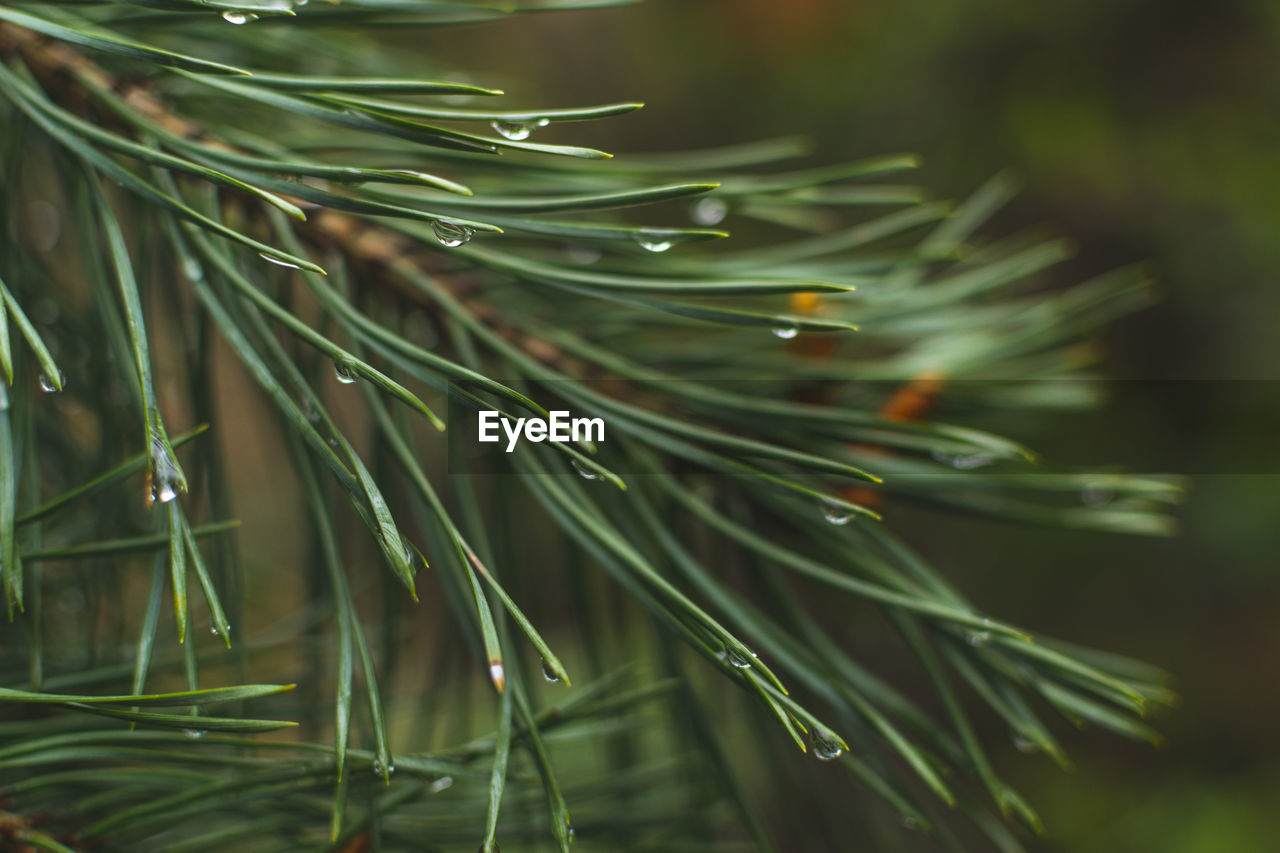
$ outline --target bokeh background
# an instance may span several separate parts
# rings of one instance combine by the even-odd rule
[[[1138,470],[1169,470],[1192,475],[1179,538],[1166,541],[1038,530],[900,511],[894,520],[918,548],[939,559],[974,600],[1016,622],[1158,663],[1174,672],[1185,705],[1158,724],[1170,743],[1159,751],[1094,732],[1066,735],[1077,768],[1065,775],[1043,758],[996,750],[1002,770],[1043,813],[1050,833],[1038,850],[1212,853],[1273,849],[1280,832],[1280,534],[1280,462],[1277,458],[1280,357],[1280,6],[1266,0],[1082,0],[1030,3],[1014,0],[649,0],[639,5],[456,28],[423,36],[419,42],[430,63],[484,71],[484,83],[506,87],[509,103],[569,105],[637,99],[649,105],[636,115],[545,132],[615,151],[711,146],[797,133],[812,137],[817,162],[906,150],[924,155],[920,181],[940,197],[962,197],[999,170],[1011,169],[1025,189],[996,225],[1004,230],[1041,226],[1075,237],[1079,252],[1067,274],[1081,277],[1123,264],[1146,261],[1159,282],[1161,303],[1116,325],[1103,337],[1103,366],[1117,378],[1116,401],[1099,416],[1027,425],[1016,438],[1096,464],[1128,462]]]

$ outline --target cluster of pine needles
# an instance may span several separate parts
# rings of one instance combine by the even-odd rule
[[[1157,742],[1140,718],[1173,698],[1154,667],[1044,637],[992,615],[893,532],[894,509],[917,503],[1027,524],[1163,536],[1179,487],[1169,478],[1061,471],[1018,443],[969,424],[1087,404],[1088,334],[1149,298],[1140,270],[1123,270],[1068,288],[1047,271],[1067,256],[1062,243],[1030,233],[985,240],[978,232],[1013,190],[999,177],[957,206],[932,201],[909,180],[918,160],[906,154],[796,169],[804,145],[792,138],[640,157],[538,140],[562,138],[559,124],[618,116],[642,105],[508,109],[501,92],[452,77],[388,34],[602,2],[419,0],[160,0],[4,3],[0,12],[0,578],[8,615],[0,661],[0,835],[17,849],[188,851],[570,849],[788,849],[786,802],[847,773],[864,795],[823,818],[890,840],[912,826],[955,848],[983,835],[1005,851],[1041,824],[1032,807],[998,776],[980,733],[999,720],[1018,747],[1068,765],[1051,717]],[[606,441],[531,445],[479,458],[451,436],[483,409],[523,418],[561,409],[606,421]],[[233,479],[294,501],[283,563],[237,546]]]

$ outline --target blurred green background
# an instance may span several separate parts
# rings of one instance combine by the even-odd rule
[[[924,155],[920,182],[941,197],[961,197],[997,171],[1011,168],[1026,189],[996,225],[1006,230],[1043,225],[1079,241],[1074,277],[1145,260],[1159,281],[1162,303],[1113,327],[1102,341],[1104,370],[1123,379],[1124,404],[1086,421],[1064,418],[1051,429],[1009,427],[1043,451],[1086,444],[1094,464],[1135,461],[1193,475],[1180,538],[1165,541],[1039,530],[899,510],[891,520],[983,606],[1018,623],[1158,663],[1175,673],[1185,706],[1158,725],[1170,741],[1160,752],[1092,731],[1066,737],[1077,768],[1065,775],[1044,759],[996,749],[1002,770],[1042,812],[1051,834],[1036,849],[1071,851],[1244,851],[1274,849],[1280,833],[1280,572],[1280,478],[1276,452],[1280,234],[1280,5],[1266,0],[1209,3],[1112,0],[1036,3],[1007,0],[648,0],[640,5],[456,28],[424,35],[419,43],[432,64],[472,69],[518,104],[573,105],[638,98],[649,106],[631,117],[546,131],[545,141],[569,140],[621,152],[720,145],[795,133],[813,137],[816,161],[908,150]]]

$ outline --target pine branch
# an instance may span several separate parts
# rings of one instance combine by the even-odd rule
[[[1163,508],[1179,494],[1168,478],[1047,472],[1019,442],[930,418],[978,377],[998,396],[1008,378],[1076,376],[1076,344],[1096,324],[1142,303],[1145,282],[1133,270],[1054,292],[1025,287],[1065,256],[1061,242],[982,242],[974,235],[1012,190],[999,178],[954,210],[903,184],[866,184],[917,166],[909,155],[765,174],[750,170],[792,153],[785,143],[646,160],[528,139],[541,126],[620,115],[639,104],[544,110],[436,107],[404,97],[501,94],[486,87],[401,77],[392,57],[361,56],[375,76],[256,70],[272,57],[268,38],[225,30],[219,62],[182,52],[182,32],[145,46],[119,34],[130,18],[82,6],[0,11],[0,104],[15,131],[1,156],[13,176],[29,150],[46,151],[67,193],[94,317],[66,297],[68,320],[111,355],[98,383],[68,381],[27,308],[49,273],[18,246],[2,257],[0,428],[0,561],[13,620],[30,600],[39,627],[43,562],[77,560],[110,580],[99,596],[121,614],[131,594],[127,553],[154,561],[139,632],[121,616],[119,642],[135,649],[132,665],[90,665],[46,679],[41,628],[30,640],[30,688],[0,689],[0,700],[74,710],[0,723],[0,767],[18,772],[7,794],[95,845],[216,850],[247,838],[327,848],[419,849],[424,832],[443,843],[550,838],[565,851],[576,829],[618,847],[678,831],[721,832],[713,810],[685,806],[709,790],[733,803],[756,841],[768,844],[732,762],[715,743],[692,755],[631,757],[602,779],[563,756],[570,747],[643,743],[641,705],[660,703],[659,740],[683,718],[710,729],[700,692],[735,685],[765,724],[738,735],[767,750],[784,743],[842,766],[912,824],[946,835],[928,799],[961,807],[998,844],[1011,839],[977,802],[1040,832],[1039,817],[994,772],[968,706],[987,707],[1025,743],[1067,762],[1035,705],[1139,739],[1157,736],[1130,716],[1173,701],[1158,671],[1040,638],[990,616],[888,530],[894,508],[905,500],[1024,522],[1149,534],[1170,532]],[[232,417],[208,389],[215,332],[273,407],[303,496],[316,563],[309,602],[272,637],[246,636],[236,644],[243,668],[256,671],[286,648],[313,661],[311,696],[332,680],[330,711],[250,685],[197,689],[217,659],[196,649],[187,583],[194,572],[215,634],[229,647],[239,565],[225,546],[205,560],[202,537],[232,529],[224,511],[227,474],[217,456],[193,440],[186,475],[175,450],[201,430],[169,440],[159,375],[187,369],[189,394],[218,430]],[[576,663],[556,650],[530,603],[529,571],[552,583],[558,552],[586,558],[613,584],[596,605],[608,613],[617,593],[651,618],[671,681],[603,675],[539,712],[524,658],[564,688]],[[444,598],[481,676],[495,688],[492,735],[414,752],[394,746],[402,592]],[[523,492],[485,486],[461,457],[445,482],[421,448],[446,423],[427,402],[434,389],[457,411],[494,410],[513,419],[563,406],[608,421],[608,441],[513,447],[510,465]],[[232,23],[285,26],[351,58],[323,27],[491,19],[512,9],[430,0],[322,8],[164,0],[131,13],[149,25],[218,13]],[[850,617],[878,611],[904,636],[945,713],[937,720],[812,615],[814,597],[847,596]],[[76,451],[75,430],[39,404],[23,367],[33,363],[47,386],[103,414],[103,452]],[[277,743],[215,732],[264,731],[282,721],[203,714],[207,699],[263,701],[306,724],[305,734]],[[784,226],[780,242],[700,252],[728,215]],[[149,530],[99,498],[145,470]],[[389,572],[365,574],[349,558],[350,541],[372,543]],[[178,653],[158,643],[165,579],[172,595]],[[690,200],[694,227],[633,221]],[[160,344],[195,327],[200,345],[165,364]],[[360,381],[364,399],[321,391],[329,365],[341,386]],[[133,689],[115,694],[42,692],[125,682]],[[356,603],[370,589],[385,597],[378,618]],[[144,692],[155,678],[185,681],[186,691]],[[23,822],[24,844],[60,842]],[[226,824],[193,837],[183,829],[218,816]],[[749,394],[725,380],[747,375],[764,388]],[[890,211],[834,226],[866,205]],[[368,536],[346,536],[345,505]],[[187,728],[197,739],[178,740],[150,726]],[[521,4],[520,9],[608,5],[588,2]],[[684,780],[642,797],[651,778]],[[140,725],[129,734],[87,714]],[[185,715],[145,710],[154,704],[188,706]],[[15,204],[23,186],[7,180],[3,199]],[[857,350],[840,342],[861,327]],[[135,406],[114,407],[112,388]]]

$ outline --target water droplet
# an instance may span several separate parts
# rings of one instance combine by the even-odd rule
[[[667,252],[675,243],[668,232],[649,229],[642,229],[634,234],[635,241],[644,249],[650,252],[657,253]]]
[[[828,502],[824,506],[824,517],[827,522],[836,526],[842,526],[848,524],[852,518],[853,512],[842,505]]]
[[[302,269],[298,265],[270,255],[260,252],[259,257],[268,262],[276,265],[290,269]]]
[[[582,479],[592,481],[602,479],[602,475],[591,469],[586,466],[577,459],[571,460],[572,466]]]
[[[541,666],[543,676],[546,681],[552,683],[561,683],[562,679],[550,665],[548,661],[543,660]]]
[[[151,449],[152,467],[148,479],[150,490],[149,496],[152,503],[168,503],[176,498],[180,489],[185,490],[180,471],[175,460],[160,439],[152,439]]]
[[[549,120],[545,118],[528,121],[517,121],[495,120],[491,122],[492,128],[503,137],[512,141],[522,141],[528,138],[534,129],[547,126]]]
[[[829,733],[815,731],[812,740],[812,746],[813,754],[817,759],[827,761],[835,759],[843,753],[843,747],[839,740]]]
[[[1012,736],[1012,741],[1014,746],[1019,752],[1026,753],[1036,753],[1039,749],[1039,745],[1033,740],[1015,731]]]
[[[722,222],[728,214],[728,204],[722,199],[710,197],[701,199],[693,204],[690,212],[691,218],[696,224],[704,226],[713,226]]]
[[[243,25],[258,20],[259,16],[251,13],[227,10],[222,13],[223,19],[232,24],[237,25]]]
[[[500,662],[492,662],[489,667],[489,673],[491,680],[499,691],[503,690],[505,686],[505,670],[504,665]]]
[[[199,739],[205,734],[205,730],[193,729],[185,729],[184,731],[187,737],[194,739]]]
[[[376,760],[373,763],[373,770],[375,775],[380,776],[384,776],[382,765],[380,761]],[[389,763],[387,766],[385,775],[389,775],[394,774],[396,768],[394,764]]]
[[[776,324],[772,329],[772,333],[777,337],[785,340],[789,340],[796,337],[799,330],[796,322],[788,318],[779,317]]]
[[[39,384],[43,392],[48,393],[57,393],[65,384],[65,375],[61,370],[57,370],[56,378],[47,373],[41,373],[39,377]]]
[[[0,381],[0,411],[5,411],[9,409],[10,403],[8,393],[4,383]]]
[[[570,844],[574,843],[576,839],[576,833],[573,827],[569,826],[567,829],[567,839]]]
[[[749,656],[740,652],[735,648],[724,648],[716,655],[721,660],[741,670],[747,670],[751,669],[751,663],[759,659],[755,652],[749,652]]]
[[[334,361],[334,371],[336,379],[343,384],[351,384],[357,382],[359,377],[355,367],[352,363],[341,361]]]
[[[427,789],[432,793],[438,793],[447,789],[453,785],[453,779],[449,776],[442,776],[430,783]]]
[[[446,248],[454,248],[464,245],[473,237],[473,230],[466,226],[444,220],[437,220],[432,223],[433,231],[439,243]]]
[[[530,124],[519,122],[508,122],[494,120],[491,124],[495,131],[505,138],[512,141],[521,141],[527,139],[531,134],[533,128]]]
[[[989,631],[969,631],[965,638],[967,643],[972,646],[982,646],[990,642],[992,635]]]

